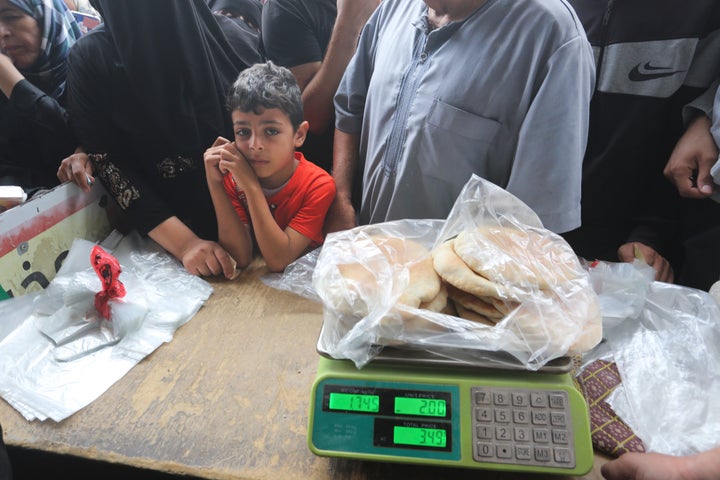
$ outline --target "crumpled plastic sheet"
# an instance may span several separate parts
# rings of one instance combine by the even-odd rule
[[[0,302],[0,316],[4,330],[0,332],[0,395],[28,420],[63,420],[92,402],[140,361],[163,343],[171,340],[177,328],[189,321],[214,291],[209,283],[186,272],[183,266],[151,240],[140,236],[134,232],[124,237],[114,231],[101,245],[119,260],[123,271],[120,276],[127,289],[125,298],[111,300],[111,320],[104,320],[94,308],[94,295],[103,288],[89,261],[92,242],[76,238],[58,274],[44,291]]]
[[[707,292],[681,286],[652,281],[653,273],[651,268],[636,260],[635,264],[609,263],[602,262],[595,268],[590,268],[590,276],[600,299],[605,341],[584,356],[583,363],[587,364],[599,358],[616,362],[623,382],[607,399],[608,403],[642,440],[648,451],[674,455],[689,455],[720,446],[720,329],[720,308],[716,300]]]
[[[284,273],[263,276],[262,281],[271,287],[292,292],[323,303],[323,325],[318,344],[319,349],[335,358],[351,359],[359,369],[373,359],[385,345],[426,351],[466,363],[484,365],[490,360],[536,371],[551,360],[566,355],[577,340],[586,335],[588,323],[594,322],[596,339],[587,350],[600,340],[600,319],[597,298],[583,269],[570,248],[562,238],[543,228],[538,216],[526,205],[508,192],[474,175],[464,187],[446,220],[400,220],[364,226],[328,235],[323,246],[290,265]],[[402,239],[426,247],[428,256],[433,248],[463,231],[471,231],[481,225],[511,228],[523,232],[532,231],[553,247],[562,246],[569,256],[576,266],[570,280],[552,285],[542,292],[533,281],[513,286],[523,297],[519,306],[493,327],[446,314],[404,305],[397,302],[408,283],[410,265],[389,257],[378,246],[376,238]],[[337,265],[360,265],[371,279],[367,282],[345,280]],[[502,253],[487,247],[485,262],[497,262]],[[542,277],[551,278],[552,274],[545,275],[549,266],[536,263]],[[566,265],[565,258],[557,258],[556,264]],[[486,251],[478,246],[475,251]]]

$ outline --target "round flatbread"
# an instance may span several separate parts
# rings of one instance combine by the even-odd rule
[[[428,302],[424,302],[420,304],[419,308],[436,312],[442,312],[445,308],[447,304],[448,296],[448,291],[445,283],[441,283],[440,289],[437,296]]]
[[[495,326],[496,322],[491,319],[487,317],[464,307],[456,302],[454,302],[455,307],[457,311],[457,316],[463,319],[489,326]]]
[[[417,242],[404,238],[376,236],[371,239],[385,255],[391,265],[407,268],[409,275],[408,283],[397,302],[407,305],[417,307],[424,302],[430,302],[438,295],[441,285],[440,278],[433,268],[432,258],[428,249]]]
[[[519,302],[512,300],[505,300],[497,298],[491,297],[478,297],[482,300],[486,302],[491,304],[494,308],[505,316],[519,306]]]
[[[471,294],[458,289],[450,284],[447,288],[447,295],[457,304],[468,310],[473,311],[490,319],[502,319],[505,315],[493,306],[493,304]]]
[[[370,236],[366,247],[361,248],[355,262],[338,264],[335,269],[326,269],[322,277],[314,280],[316,290],[327,306],[339,313],[361,318],[367,315],[373,306],[385,301],[389,289],[395,281],[403,287],[397,302],[417,309],[422,303],[434,301],[440,292],[441,281],[433,267],[429,250],[415,241],[400,238],[380,236]]]
[[[458,289],[478,297],[511,298],[515,298],[511,291],[503,286],[489,280],[471,270],[455,252],[454,247],[455,240],[451,239],[441,244],[434,249],[432,253],[432,257],[434,269],[444,281]]]
[[[508,227],[483,225],[474,229],[462,231],[456,238],[454,244],[455,252],[471,270],[493,282],[505,285],[545,289],[551,289],[556,286],[583,276],[583,271],[578,259],[571,247],[559,236],[546,230],[529,227],[518,229]]]

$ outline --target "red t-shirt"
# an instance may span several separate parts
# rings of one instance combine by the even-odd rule
[[[288,226],[299,233],[311,239],[311,249],[323,243],[323,226],[326,214],[334,198],[336,190],[332,177],[324,170],[305,159],[302,153],[295,151],[295,157],[299,163],[287,184],[277,193],[266,199],[275,220],[281,229],[285,230]],[[227,173],[223,180],[224,189],[230,198],[233,206],[244,224],[252,224],[245,194],[237,185],[231,173]]]

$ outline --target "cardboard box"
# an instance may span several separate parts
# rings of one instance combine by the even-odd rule
[[[0,213],[0,299],[18,296],[45,288],[57,273],[74,239],[81,238],[93,241],[102,241],[112,230],[108,219],[107,206],[111,200],[100,183],[96,182],[90,193],[86,193],[71,183],[64,184],[38,197]]]

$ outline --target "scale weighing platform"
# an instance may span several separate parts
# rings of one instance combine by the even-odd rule
[[[317,455],[379,461],[423,464],[505,471],[543,473],[582,476],[591,470],[593,462],[589,415],[585,400],[573,385],[570,358],[555,359],[536,373],[506,364],[488,362],[488,366],[477,367],[427,353],[388,348],[359,371],[351,361],[333,359],[321,351],[317,374],[313,387],[309,417],[308,442],[310,450]]]

